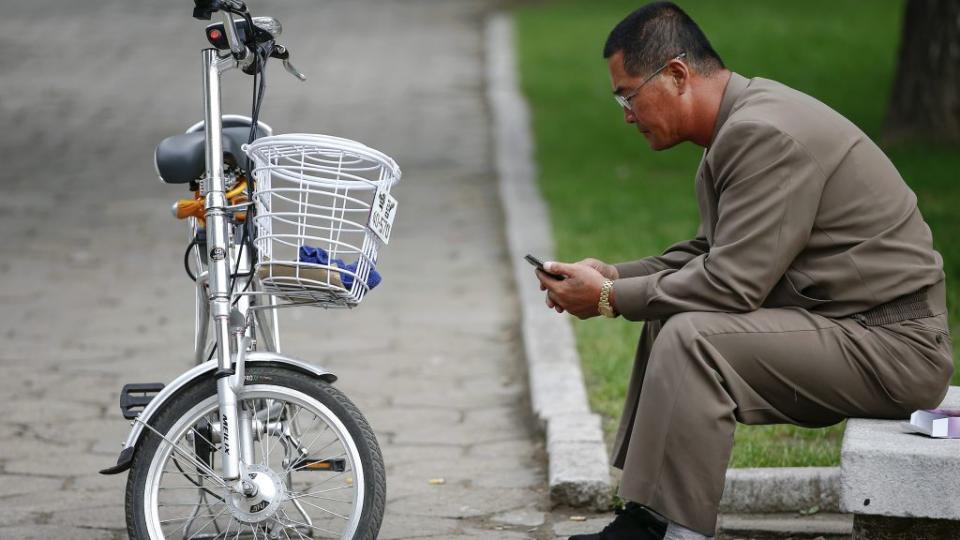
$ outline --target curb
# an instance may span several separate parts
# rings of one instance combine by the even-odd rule
[[[533,412],[546,432],[551,502],[578,507],[609,509],[612,493],[608,458],[598,416],[590,411],[570,321],[544,308],[542,294],[523,256],[528,252],[549,261],[554,255],[548,210],[537,187],[527,105],[520,92],[516,74],[513,19],[500,12],[488,18],[485,35],[487,96],[493,119],[494,148],[501,201],[504,209],[511,267],[520,297],[523,337]],[[820,512],[839,512],[839,467],[789,467],[728,469],[720,511],[730,513],[794,512],[818,507]]]
[[[728,469],[725,482],[725,487],[720,506],[720,513],[769,513],[805,511],[816,508],[816,512],[839,513],[840,471],[839,467],[772,467],[761,468]]]
[[[551,501],[556,504],[603,509],[609,508],[612,494],[607,454],[602,435],[599,416],[590,411],[572,329],[568,320],[544,308],[542,294],[524,255],[530,252],[547,261],[554,257],[553,245],[548,212],[537,187],[527,106],[519,91],[515,62],[512,18],[505,14],[495,14],[488,20],[485,31],[485,46],[487,61],[487,95],[493,118],[494,146],[501,201],[504,209],[511,265],[521,304],[522,328],[533,412],[546,433]]]
[[[779,539],[840,540],[850,540],[853,529],[853,516],[849,514],[824,513],[808,516],[799,515],[795,513],[768,513],[764,514],[726,514],[719,517],[717,538]]]

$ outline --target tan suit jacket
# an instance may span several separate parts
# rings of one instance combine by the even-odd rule
[[[629,320],[663,319],[680,312],[699,311],[746,312],[763,307],[800,307],[831,318],[859,313],[944,279],[941,256],[932,248],[932,236],[917,207],[917,199],[888,158],[860,129],[818,100],[773,81],[760,78],[748,79],[734,73],[725,89],[711,146],[705,152],[695,180],[701,222],[696,238],[670,247],[663,255],[617,265],[621,278],[614,282],[615,307]]]

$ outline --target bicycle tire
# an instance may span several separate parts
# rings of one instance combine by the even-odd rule
[[[351,538],[358,540],[375,540],[384,515],[386,496],[386,481],[382,455],[374,433],[356,406],[340,391],[322,380],[305,376],[301,373],[281,366],[252,366],[247,368],[244,388],[285,388],[309,396],[326,406],[343,425],[356,447],[363,473],[363,501],[357,528]],[[129,537],[136,540],[160,540],[151,536],[147,524],[147,481],[153,463],[164,439],[148,429],[138,445],[128,478],[125,499],[125,511]],[[212,377],[200,381],[171,398],[151,424],[159,432],[169,437],[169,431],[187,414],[216,396],[216,381]]]

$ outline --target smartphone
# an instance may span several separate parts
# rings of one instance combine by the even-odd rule
[[[557,280],[564,280],[565,276],[549,272],[544,269],[543,262],[536,257],[530,254],[526,254],[524,258],[529,263],[537,268],[546,275],[551,278]]]

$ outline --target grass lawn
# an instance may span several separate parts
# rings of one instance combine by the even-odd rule
[[[654,154],[640,134],[625,122],[611,95],[609,79],[601,52],[608,31],[642,1],[565,0],[530,4],[515,8],[523,89],[531,105],[542,192],[549,203],[559,260],[574,261],[591,255],[612,263],[657,254],[674,242],[692,237],[698,221],[693,179],[702,149],[689,144]],[[803,2],[759,0],[679,1],[699,24],[729,67],[743,75],[775,79],[814,96],[844,114],[875,139],[880,132],[895,68],[903,4],[901,0],[810,0]],[[933,229],[938,250],[943,254],[950,287],[951,325],[957,330],[957,277],[960,272],[960,243],[952,241],[960,232],[960,220],[954,217],[960,205],[960,152],[955,148],[935,148],[907,145],[886,149],[920,200],[921,211]],[[574,323],[592,407],[603,416],[608,438],[619,416],[640,328],[637,323],[596,319]],[[837,465],[842,426],[821,430],[807,430],[788,426],[738,427],[732,462],[733,467]]]

